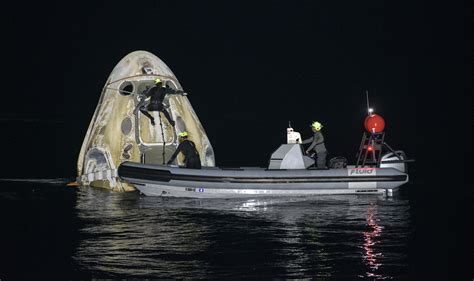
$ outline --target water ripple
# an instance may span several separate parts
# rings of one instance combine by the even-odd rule
[[[80,188],[77,205],[77,213],[82,222],[81,234],[85,237],[81,241],[73,258],[83,270],[95,272],[95,276],[114,277],[122,276],[176,278],[223,278],[230,277],[257,278],[263,276],[272,276],[277,278],[328,277],[357,276],[374,279],[391,279],[405,272],[407,239],[410,234],[409,219],[409,206],[407,200],[368,196],[330,196],[310,198],[272,198],[255,200],[231,199],[186,199],[147,197],[134,193],[119,194],[92,188]]]

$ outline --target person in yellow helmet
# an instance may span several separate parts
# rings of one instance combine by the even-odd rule
[[[188,133],[185,131],[178,134],[180,143],[175,151],[167,163],[169,166],[175,159],[180,152],[184,154],[185,160],[184,160],[186,168],[195,169],[201,169],[201,164],[199,154],[194,143],[188,139]]]
[[[163,86],[163,82],[160,78],[156,78],[154,82],[156,82],[154,86],[146,90],[143,94],[145,98],[150,98],[147,103],[139,103],[138,108],[140,112],[149,118],[153,126],[155,125],[155,121],[153,117],[149,112],[152,111],[158,111],[163,113],[170,124],[174,127],[175,126],[175,122],[171,117],[169,113],[165,108],[163,104],[163,100],[167,94],[178,94],[187,95],[183,91],[171,89]]]
[[[306,148],[306,153],[309,154],[313,149],[315,152],[317,157],[316,161],[318,170],[319,169],[326,169],[326,163],[327,151],[324,142],[324,137],[322,133],[321,132],[321,128],[322,130],[323,126],[320,122],[314,121],[310,126],[312,130],[314,133],[313,137],[307,139],[302,141],[302,144],[306,144],[311,143],[307,150]]]

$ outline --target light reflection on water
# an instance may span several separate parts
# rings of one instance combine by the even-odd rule
[[[378,243],[377,239],[381,234],[383,227],[378,225],[375,210],[376,206],[371,203],[367,211],[367,230],[363,232],[364,240],[363,247],[365,251],[364,259],[368,267],[367,277],[374,277],[383,278],[383,276],[375,273],[382,264],[379,261],[382,256],[383,258],[383,253],[376,250],[378,249],[374,246]]]
[[[309,198],[223,199],[188,199],[147,197],[134,193],[114,193],[92,188],[81,188],[78,198],[77,209],[82,225],[80,230],[82,237],[74,258],[81,270],[94,272],[93,276],[120,276],[186,278],[206,278],[245,277],[256,278],[264,276],[290,278],[313,277],[367,277],[375,279],[390,279],[407,273],[406,249],[411,232],[408,201],[400,198],[387,198],[380,196],[322,196]]]

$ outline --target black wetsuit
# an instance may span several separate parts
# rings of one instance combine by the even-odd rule
[[[324,137],[320,131],[315,131],[313,137],[302,141],[302,145],[303,144],[311,143],[310,147],[306,150],[309,151],[313,150],[316,152],[317,160],[316,158],[317,168],[322,169],[326,168],[326,160],[327,152],[326,148],[324,144]]]
[[[149,89],[144,93],[145,97],[151,97],[148,103],[140,106],[139,110],[146,116],[151,120],[152,125],[155,125],[153,116],[148,111],[156,111],[163,112],[169,123],[174,127],[175,123],[172,119],[168,111],[164,108],[163,101],[167,93],[168,94],[182,94],[183,91],[176,90],[169,88],[159,86],[155,85]]]
[[[188,140],[184,140],[184,141],[180,143],[176,150],[173,154],[168,162],[168,165],[172,163],[175,159],[180,151],[184,154],[185,160],[184,160],[186,169],[187,168],[197,169],[201,169],[201,164],[199,154],[196,149],[195,145],[192,141]]]

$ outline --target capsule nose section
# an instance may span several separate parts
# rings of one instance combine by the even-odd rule
[[[167,65],[156,56],[146,51],[136,51],[127,55],[117,64],[108,78],[82,146],[78,161],[78,176],[82,184],[99,184],[106,187],[127,190],[134,189],[116,178],[117,168],[121,162],[128,161],[141,163],[160,164],[167,161],[178,145],[177,134],[183,131],[187,131],[191,140],[195,143],[203,166],[214,166],[214,152],[204,129],[186,95],[166,95],[163,101],[164,111],[154,111],[147,107],[148,99],[141,95],[149,88],[155,85],[155,80],[159,78],[164,86],[177,90],[182,90],[181,85]],[[177,160],[182,163],[182,158]]]

